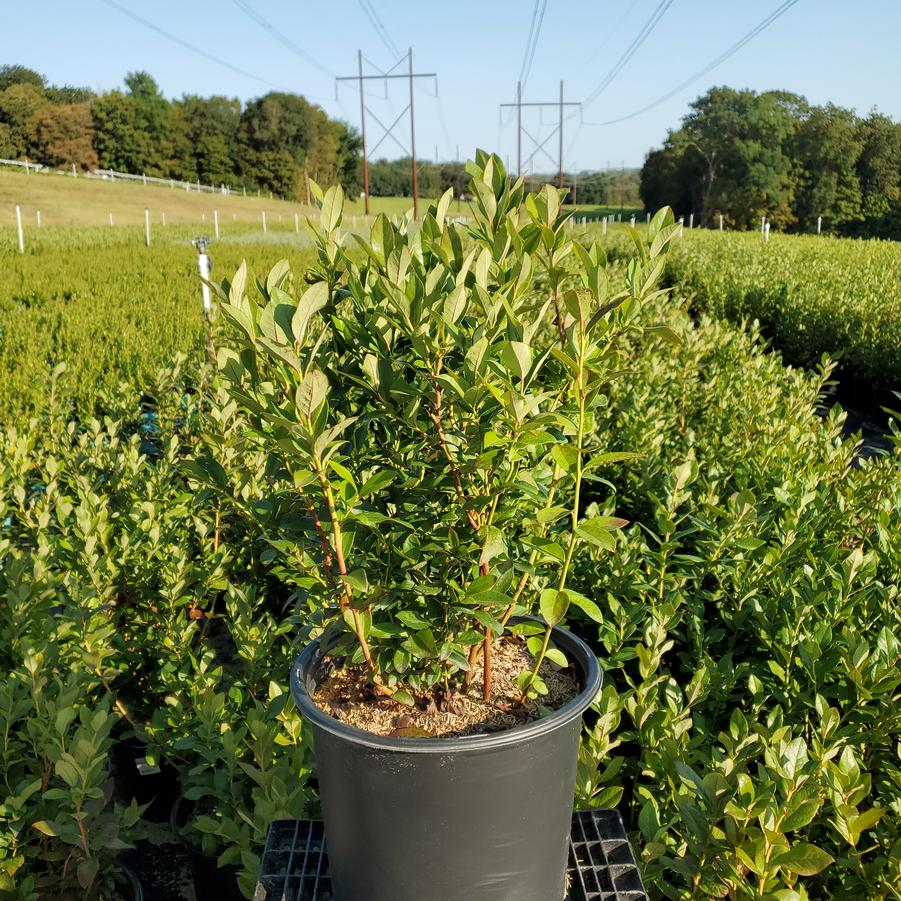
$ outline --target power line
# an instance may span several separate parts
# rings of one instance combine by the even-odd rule
[[[596,100],[628,63],[655,28],[674,0],[662,0],[640,30],[629,46],[607,74],[582,103],[587,106]]]
[[[606,47],[632,12],[640,0],[632,0],[626,10],[613,27],[606,32],[604,38],[587,59],[579,61],[579,70],[582,71],[595,60]]]
[[[535,0],[535,2],[530,23],[528,36],[519,75],[519,81],[522,81],[526,66],[528,60],[538,13],[541,0]]]
[[[303,59],[311,65],[330,78],[334,78],[334,74],[281,32],[254,9],[250,5],[246,0],[231,0],[235,5],[250,18],[271,35],[295,54]]]
[[[152,23],[113,0],[100,0],[104,3],[149,29],[165,37],[169,40],[206,59],[245,77],[282,91],[290,90],[285,87],[253,74],[211,54]]]
[[[371,0],[358,0],[361,7],[368,18],[377,34],[393,57],[402,57],[401,53],[392,39],[390,34],[384,25],[374,5]]]
[[[547,5],[547,0],[536,0],[533,16],[519,80],[524,86],[529,76],[537,47]]]
[[[736,53],[796,4],[799,0],[787,0],[738,41],[700,70],[666,94],[654,101],[629,114],[602,122],[585,122],[584,124],[592,126],[605,126],[620,123],[636,117],[662,104],[712,71]]]

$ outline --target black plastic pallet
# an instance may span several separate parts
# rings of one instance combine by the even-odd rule
[[[570,888],[565,901],[648,901],[619,812],[609,809],[573,813],[568,869]],[[333,901],[324,830],[321,821],[301,820],[279,820],[270,824],[254,901]]]

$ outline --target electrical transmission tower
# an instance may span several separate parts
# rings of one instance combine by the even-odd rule
[[[410,125],[410,146],[409,150],[412,168],[412,185],[414,218],[418,218],[418,181],[416,157],[414,99],[414,80],[420,78],[437,78],[437,73],[413,73],[412,47],[407,54],[403,56],[388,71],[373,75],[363,75],[363,52],[358,50],[358,74],[353,76],[344,76],[336,78],[336,98],[339,82],[358,81],[360,101],[365,214],[369,214],[370,205],[368,163],[369,158],[388,136],[406,153],[407,149],[392,131],[405,115],[409,111]],[[364,82],[372,80],[385,81],[386,89],[388,79],[407,79],[409,83],[409,103],[389,126],[385,126],[365,103]],[[384,133],[372,148],[368,150],[366,138],[366,116],[367,112],[381,128]],[[408,73],[393,72],[406,59],[408,63]]]
[[[582,104],[578,102],[564,102],[564,82],[560,80],[559,100],[553,101],[524,103],[522,99],[521,82],[517,82],[517,96],[515,102],[500,104],[501,109],[508,108],[517,108],[517,174],[521,176],[523,167],[522,154],[522,136],[525,134],[535,147],[526,162],[530,163],[537,153],[542,152],[553,165],[555,161],[544,147],[556,134],[558,138],[558,187],[563,188],[563,141],[564,107],[577,107],[581,108]],[[539,141],[528,132],[522,125],[522,111],[523,107],[556,107],[559,111],[559,120],[557,125],[554,129],[543,141]]]

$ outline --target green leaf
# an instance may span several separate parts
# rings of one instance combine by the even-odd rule
[[[565,592],[570,603],[575,605],[594,621],[598,623],[604,623],[604,618],[602,612],[595,602],[578,592],[571,589],[566,589]]]
[[[74,787],[79,783],[80,779],[77,769],[71,762],[65,759],[61,759],[56,762],[55,767],[56,774],[65,781],[69,787]]]
[[[365,571],[360,567],[349,572],[342,577],[345,582],[356,592],[365,593],[369,591],[369,585],[368,578]]]
[[[329,288],[327,282],[317,282],[304,293],[299,300],[291,322],[291,331],[296,342],[302,343],[313,315],[325,306],[329,299]]]
[[[389,470],[383,470],[376,473],[370,477],[364,482],[360,491],[360,497],[364,498],[368,496],[379,492],[394,482],[397,476],[396,472]]]
[[[321,370],[313,368],[309,370],[296,391],[295,398],[295,405],[299,413],[304,417],[312,418],[316,411],[327,396],[329,391],[329,383],[327,377]]]
[[[276,287],[280,287],[290,270],[290,265],[287,259],[280,259],[270,270],[266,279],[266,286],[267,292],[271,295]]]
[[[575,534],[596,546],[606,550],[611,550],[615,548],[615,541],[611,533],[610,527],[605,524],[606,517],[597,517],[587,520],[579,524],[575,530]]]
[[[808,825],[813,819],[820,807],[820,801],[814,797],[801,802],[795,807],[789,813],[782,822],[781,827],[781,832],[786,833],[798,830]]]
[[[229,288],[229,303],[234,307],[239,307],[246,291],[247,275],[247,267],[246,260],[243,260],[232,279]]]
[[[527,344],[517,341],[508,341],[502,346],[500,357],[502,362],[507,370],[516,375],[522,382],[531,369],[532,361],[532,350]]]
[[[558,666],[564,669],[569,666],[569,662],[563,652],[555,648],[549,648],[546,652],[546,658]]]
[[[413,653],[420,658],[433,658],[438,656],[438,649],[436,640],[433,632],[429,629],[423,629],[411,634],[408,640]]]
[[[604,452],[592,456],[583,468],[587,470],[597,468],[605,465],[639,459],[641,455],[633,452]]]
[[[78,882],[82,889],[87,890],[91,887],[96,877],[99,870],[99,862],[96,858],[91,858],[80,861],[77,866],[76,871]]]
[[[542,616],[549,626],[558,625],[564,618],[569,606],[570,600],[566,591],[560,591],[556,589],[546,589],[541,592],[539,603],[539,609]]]
[[[341,185],[334,185],[326,192],[322,202],[322,207],[320,216],[320,220],[323,227],[327,232],[333,232],[340,224],[342,219],[344,200],[344,193]]]
[[[431,623],[413,611],[401,611],[396,614],[396,618],[404,625],[415,630],[422,630],[430,627]]]
[[[853,835],[857,835],[870,829],[877,824],[885,812],[885,808],[874,807],[858,815],[851,817],[847,822],[849,832]]]
[[[564,472],[568,472],[575,467],[579,456],[579,452],[577,448],[571,445],[565,444],[560,444],[551,449],[551,455],[553,459]]]
[[[445,298],[443,306],[443,318],[449,324],[453,325],[458,321],[465,311],[467,304],[466,290],[464,285],[460,285]]]
[[[59,836],[59,827],[51,821],[39,820],[32,824],[34,828],[46,835],[51,837],[55,837]]]
[[[663,325],[655,325],[644,327],[644,332],[660,339],[669,344],[678,347],[682,345],[682,340],[669,326]]]
[[[505,538],[501,530],[490,525],[486,530],[482,551],[479,562],[480,566],[488,564],[493,558],[506,551],[507,547]]]
[[[798,843],[774,859],[775,864],[785,868],[796,875],[811,876],[818,874],[833,862],[833,858],[827,852],[816,846],[808,843]]]

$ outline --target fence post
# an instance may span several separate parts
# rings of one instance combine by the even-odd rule
[[[646,215],[646,224],[649,225],[650,223],[651,216],[650,212],[647,212]]]
[[[162,211],[161,217],[162,215],[162,225],[165,227],[167,223],[166,220],[166,213]]]
[[[145,232],[146,246],[151,247],[151,233],[150,218],[149,209],[145,207]]]
[[[294,216],[295,232],[299,232],[299,214],[295,212]]]
[[[262,225],[263,233],[266,234],[267,232],[267,226],[266,215],[265,211],[262,211],[261,214]]]
[[[72,165],[72,175],[73,177],[77,177],[77,173],[75,164],[73,162]]]
[[[694,215],[692,211],[689,216],[689,228],[693,230],[693,227]]]
[[[766,221],[764,228],[764,238],[765,242],[768,242],[770,233],[770,221]]]
[[[108,220],[109,226],[113,226],[114,222],[113,221],[113,215],[112,211],[109,211],[108,216]]]
[[[214,209],[213,213],[214,219],[214,233],[217,240],[220,236],[219,227],[219,223],[218,210]]]
[[[36,212],[36,224],[39,229],[41,226],[41,213],[39,209],[37,209]]]
[[[719,213],[719,231],[723,232],[723,215]]]
[[[817,235],[821,234],[822,220],[822,216],[818,216],[817,221]]]
[[[607,217],[604,217],[602,221],[602,234],[606,236],[608,229],[608,221]]]
[[[766,217],[765,215],[761,217],[761,231],[762,235],[765,231],[766,221]]]
[[[25,253],[24,239],[20,206],[17,204],[15,208],[16,216],[19,253]]]

